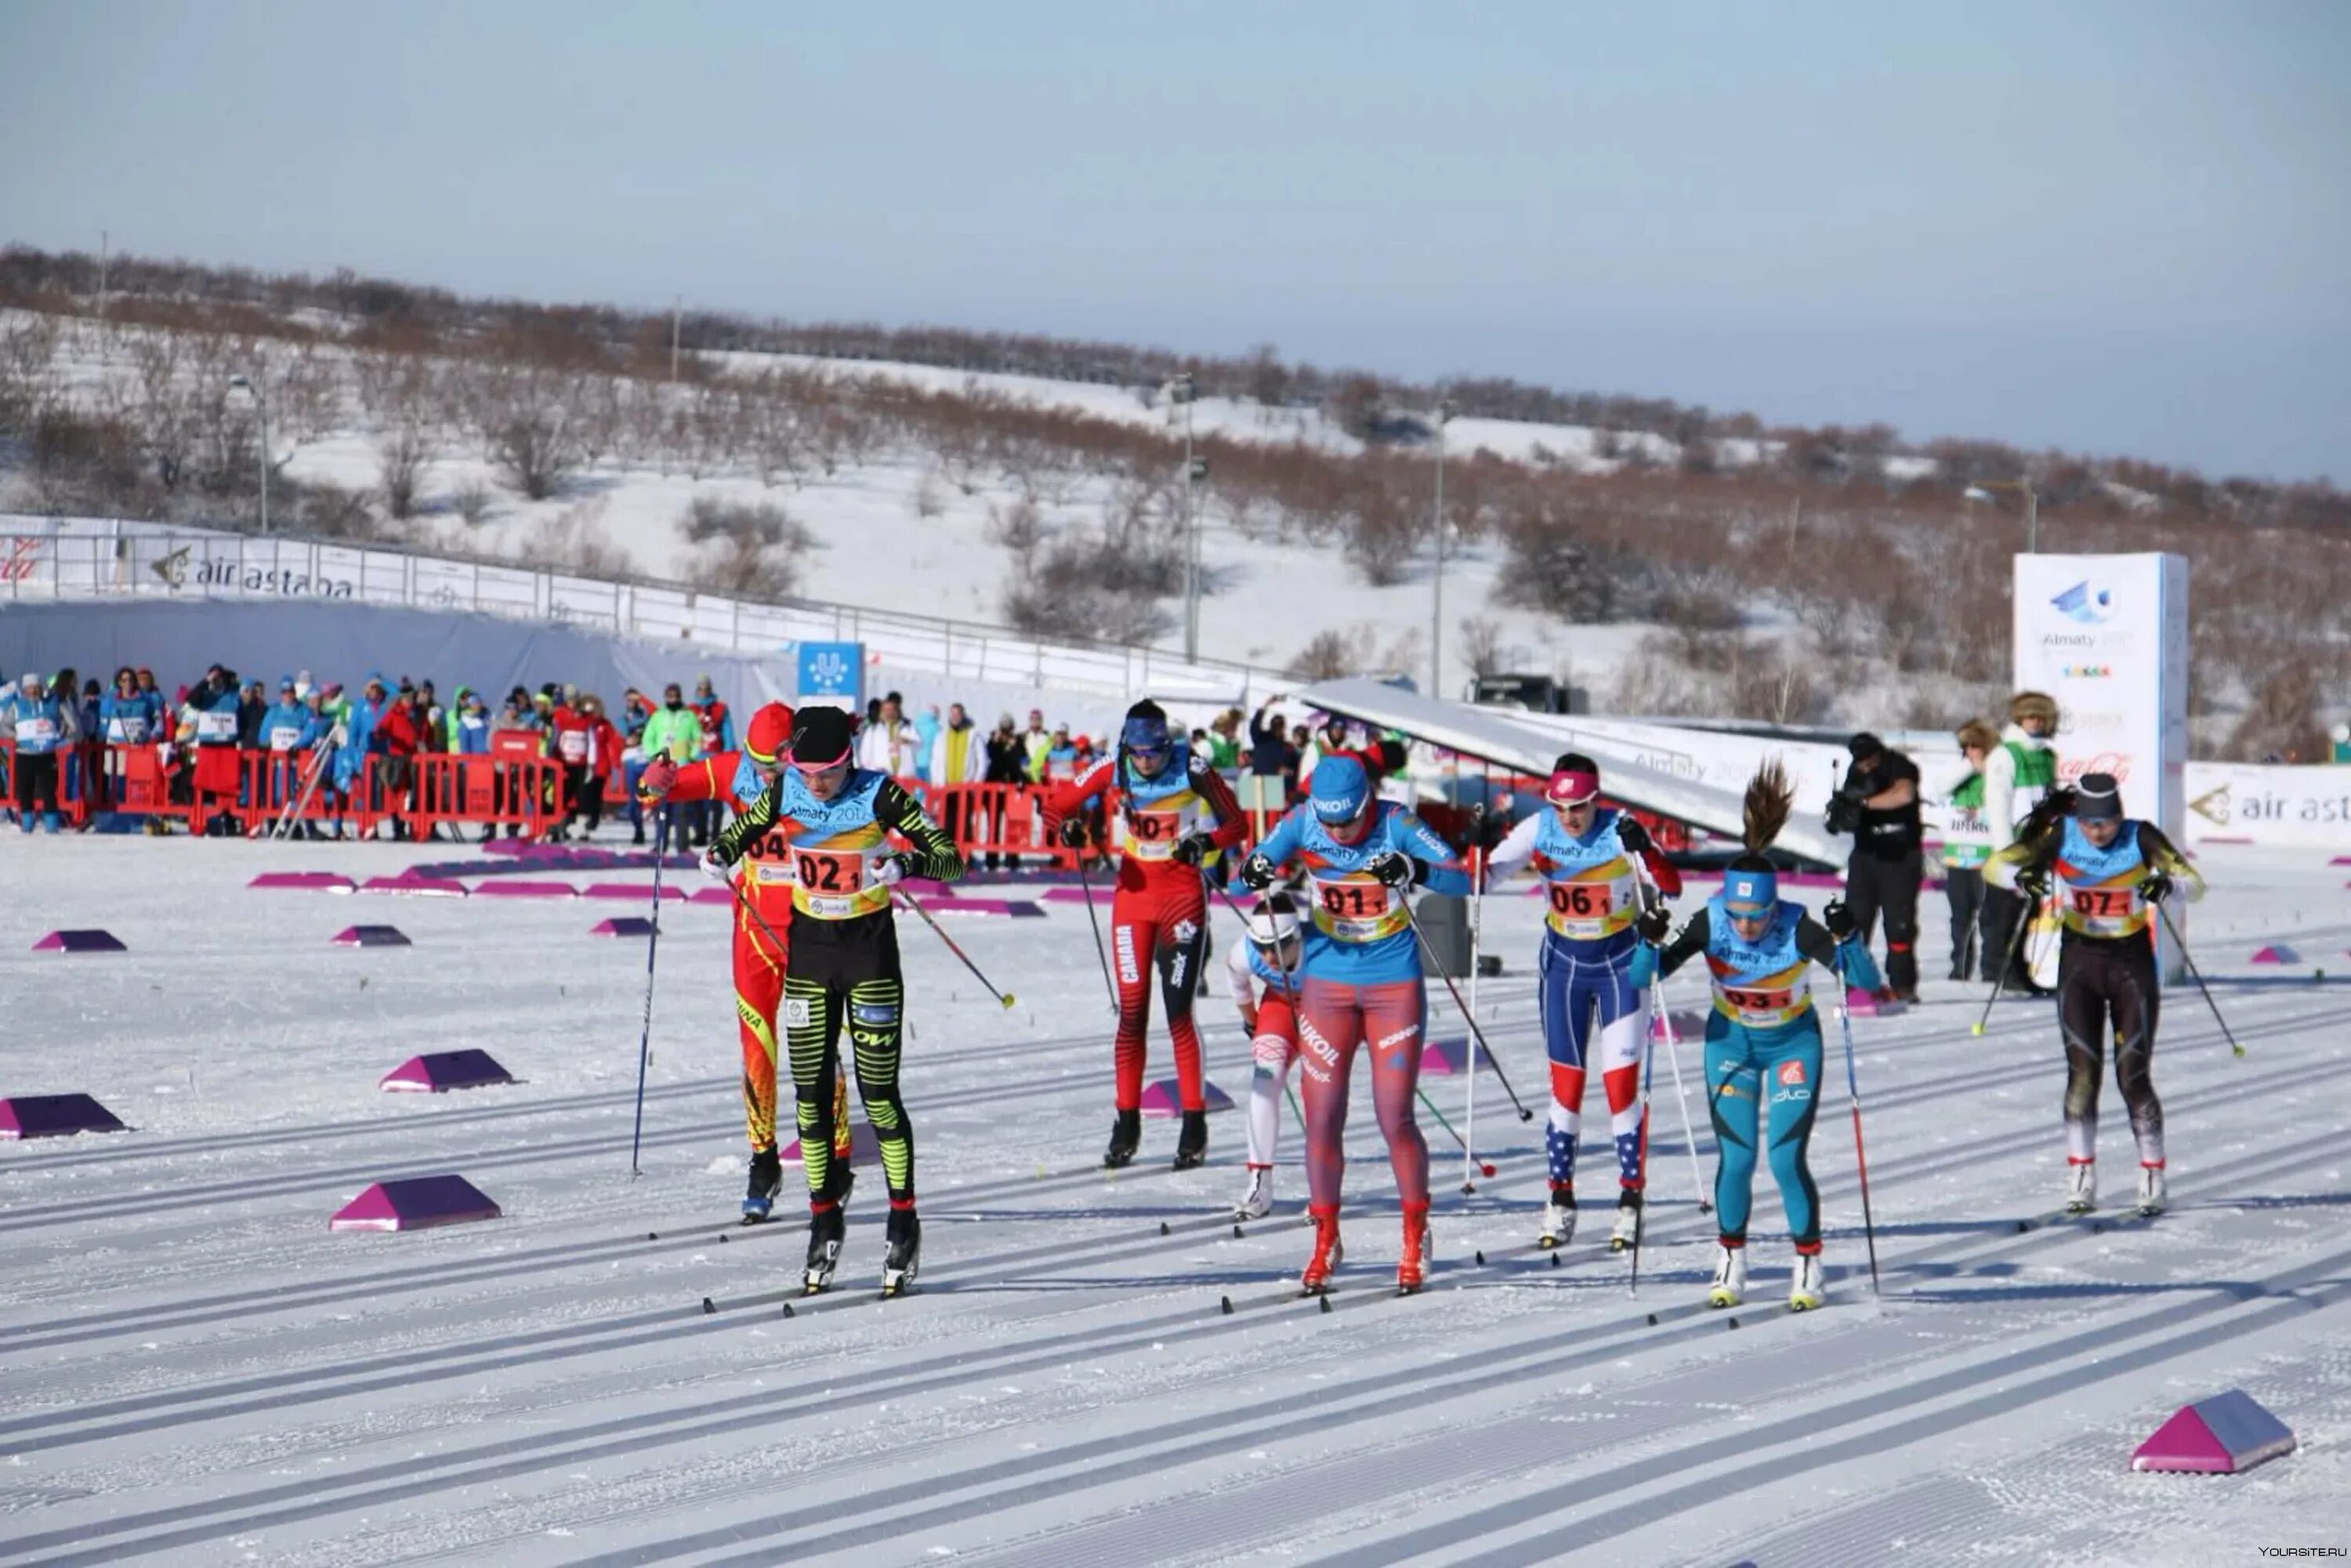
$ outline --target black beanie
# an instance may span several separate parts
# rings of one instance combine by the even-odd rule
[[[791,751],[796,763],[805,768],[823,768],[849,759],[852,748],[852,727],[849,714],[840,708],[812,704],[798,710],[791,735]]]

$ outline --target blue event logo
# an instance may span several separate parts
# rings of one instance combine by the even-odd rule
[[[820,687],[828,688],[837,687],[845,682],[849,672],[848,662],[837,653],[828,652],[816,654],[811,658],[809,674]]]
[[[2112,591],[2085,579],[2052,599],[2051,603],[2067,617],[2078,622],[2092,624],[2103,623],[2110,619],[2114,610]]]

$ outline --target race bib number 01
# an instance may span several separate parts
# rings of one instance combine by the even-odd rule
[[[1320,891],[1323,910],[1335,919],[1347,920],[1377,919],[1388,911],[1388,888],[1378,883],[1339,883],[1322,884]]]

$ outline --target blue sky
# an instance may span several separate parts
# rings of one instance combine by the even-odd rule
[[[1270,340],[1289,356],[1422,376],[1479,372],[1752,410],[1773,421],[1890,421],[1912,437],[1968,434],[2278,476],[2351,476],[2351,10],[2335,4],[1651,5],[807,5],[307,4],[12,0],[0,12],[0,239],[94,249],[101,228],[131,250],[316,272],[337,267],[535,298],[696,304],[767,314],[1026,329],[1228,352]]]

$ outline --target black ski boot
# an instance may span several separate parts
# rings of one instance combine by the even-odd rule
[[[1117,1113],[1110,1140],[1103,1157],[1104,1167],[1112,1169],[1122,1168],[1132,1162],[1139,1147],[1141,1134],[1140,1110],[1122,1110]]]
[[[845,1216],[838,1206],[830,1206],[812,1211],[804,1279],[804,1294],[818,1294],[829,1288],[838,1263],[845,1235]]]
[[[919,1270],[921,1229],[917,1214],[911,1205],[903,1207],[893,1204],[887,1218],[886,1249],[882,1293],[884,1300],[902,1295],[912,1286]]]
[[[1171,1168],[1180,1171],[1196,1167],[1204,1164],[1207,1146],[1207,1125],[1206,1111],[1183,1113],[1177,1147]]]
[[[779,1155],[776,1148],[755,1151],[750,1157],[747,1190],[742,1206],[742,1224],[754,1226],[769,1219],[774,1201],[780,1192],[782,1180]]]

